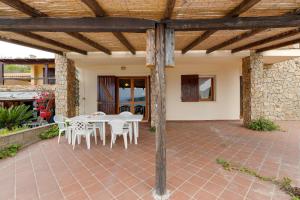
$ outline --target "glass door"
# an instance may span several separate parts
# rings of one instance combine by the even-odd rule
[[[137,77],[121,78],[122,77],[118,78],[118,113],[126,111],[132,112],[134,114],[140,114],[144,116],[144,120],[148,120],[148,113],[147,86],[147,78],[145,77]]]

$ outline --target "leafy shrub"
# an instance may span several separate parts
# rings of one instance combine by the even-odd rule
[[[33,112],[34,111],[30,110],[30,106],[22,105],[18,105],[20,106],[13,106],[7,109],[5,108],[0,107],[0,128],[6,128],[9,130],[11,130],[16,127],[20,127],[25,124],[33,120]]]
[[[11,129],[13,130],[8,130],[7,128],[1,129],[0,130],[0,136],[3,135],[7,135],[12,134],[19,131],[24,130],[29,128],[27,126],[23,126],[21,127],[15,127]]]
[[[149,129],[149,130],[151,133],[155,133],[156,131],[156,127],[155,126],[151,126]]]
[[[59,135],[59,130],[57,125],[54,125],[52,126],[47,130],[40,134],[39,137],[44,140],[45,139],[49,139],[55,137]]]
[[[21,147],[22,146],[18,144],[14,144],[1,150],[0,151],[0,159],[5,159],[3,158],[11,157],[15,156],[17,152],[18,152]]]
[[[259,131],[270,131],[279,130],[280,128],[279,126],[272,121],[268,119],[261,117],[255,120],[252,120],[248,126],[249,129]]]

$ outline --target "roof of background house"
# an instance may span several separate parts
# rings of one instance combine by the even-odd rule
[[[31,91],[27,91],[25,92],[0,92],[0,101],[10,101],[14,100],[13,101],[23,100],[27,101],[25,100],[33,100],[35,96],[39,95],[38,94],[37,92]]]

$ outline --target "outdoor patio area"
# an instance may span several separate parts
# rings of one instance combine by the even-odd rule
[[[251,168],[264,175],[282,177],[287,176],[294,180],[295,185],[300,186],[300,125],[299,121],[289,122],[280,122],[283,132],[261,133],[248,130],[242,127],[240,121],[203,121],[199,122],[167,122],[167,181],[168,189],[171,193],[171,199],[199,199],[203,200],[218,199],[234,200],[239,199],[263,200],[267,199],[278,200],[287,200],[291,198],[282,192],[275,186],[240,173],[226,171],[216,163],[216,158],[221,158],[235,162]],[[140,127],[139,145],[129,144],[128,150],[124,150],[123,141],[120,137],[111,150],[108,141],[106,146],[92,144],[91,150],[87,150],[84,141],[73,150],[64,138],[59,145],[56,139],[46,140],[33,145],[21,151],[15,157],[0,161],[0,199],[81,199],[123,199],[152,199],[152,189],[154,185],[155,165],[155,134],[150,132],[148,125],[142,123]],[[108,136],[107,141],[111,140]]]

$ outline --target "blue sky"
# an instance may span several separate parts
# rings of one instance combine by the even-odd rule
[[[38,58],[54,58],[54,54],[48,52],[42,51],[35,49],[22,46],[4,42],[0,41],[0,58],[27,58],[31,55],[33,55],[37,57]]]

